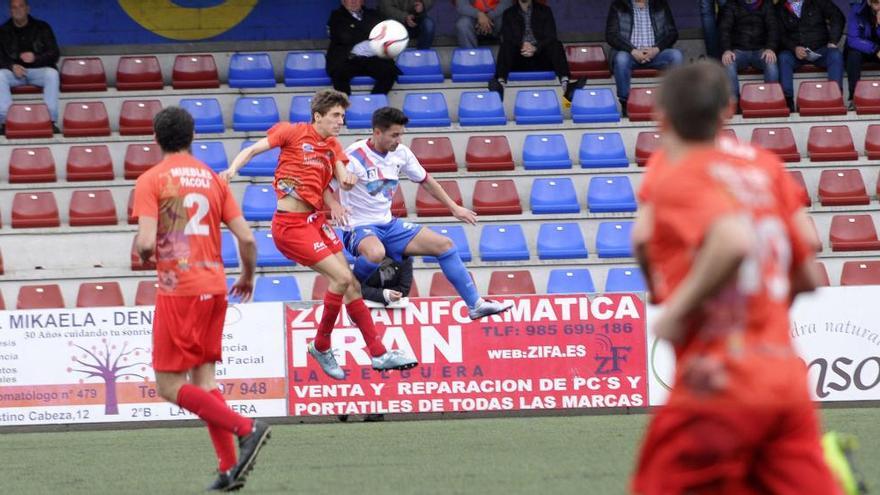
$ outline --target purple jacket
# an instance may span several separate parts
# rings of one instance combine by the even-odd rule
[[[864,2],[853,6],[848,15],[847,30],[847,44],[850,48],[866,54],[874,54],[880,51],[880,28],[874,26],[874,14],[868,3]]]

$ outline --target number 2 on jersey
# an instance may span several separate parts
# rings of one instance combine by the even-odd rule
[[[184,231],[184,235],[208,236],[210,232],[209,226],[201,223],[204,218],[209,212],[209,202],[207,197],[199,193],[189,193],[184,198],[183,203],[184,207],[188,209],[194,205],[197,207],[195,212],[190,218],[185,227]]]

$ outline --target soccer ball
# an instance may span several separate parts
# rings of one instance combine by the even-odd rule
[[[383,58],[396,58],[407,46],[409,39],[407,30],[400,22],[393,20],[386,20],[376,25],[371,31],[369,37],[371,47],[377,56]]]

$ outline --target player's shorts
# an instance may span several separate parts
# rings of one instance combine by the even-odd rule
[[[326,216],[322,212],[303,213],[276,211],[272,221],[272,234],[275,245],[284,256],[303,266],[311,266],[330,256],[343,251],[343,246],[334,230],[326,221]]]
[[[385,248],[386,256],[390,257],[396,261],[401,262],[406,247],[422,228],[419,224],[405,221],[394,217],[391,222],[384,224],[374,224],[355,227],[350,231],[344,232],[343,237],[346,247],[350,253],[357,256],[359,243],[365,238],[371,236],[377,236]]]
[[[221,343],[227,306],[226,293],[190,296],[157,295],[153,323],[153,367],[155,371],[174,372],[183,372],[204,364],[221,361]]]

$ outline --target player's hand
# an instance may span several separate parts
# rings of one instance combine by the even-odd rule
[[[22,66],[18,64],[15,64],[12,66],[15,77],[20,79],[25,77],[27,72],[27,69]]]
[[[726,370],[722,361],[716,357],[708,356],[695,356],[682,363],[682,384],[698,395],[709,395],[717,393],[725,388],[728,383],[728,375]]]
[[[457,205],[453,208],[452,213],[455,218],[459,220],[467,223],[474,226],[477,222],[477,214],[471,210]]]
[[[724,65],[730,65],[735,62],[736,58],[736,56],[734,52],[730,50],[726,50],[722,55],[722,56],[721,60]]]
[[[768,64],[773,64],[777,62],[777,57],[774,51],[770,49],[766,49],[762,51],[761,57],[764,62]]]
[[[252,296],[254,287],[252,278],[240,277],[230,289],[229,294],[239,297],[242,302],[248,302]]]
[[[654,323],[653,330],[657,337],[668,341],[674,344],[679,342],[682,339],[684,330],[683,318],[679,317],[677,312],[672,307],[667,307]]]
[[[417,24],[414,15],[411,14],[405,17],[405,24],[410,27],[414,28]]]
[[[347,171],[343,176],[341,180],[338,180],[341,188],[346,191],[350,190],[357,184],[358,180],[357,176],[353,173]]]
[[[25,63],[29,64],[34,62],[35,58],[35,54],[32,52],[22,52],[20,55],[20,59]]]
[[[341,204],[337,202],[330,205],[331,222],[335,225],[341,227],[347,226],[349,222],[349,217],[350,211],[341,205]]]
[[[223,179],[228,183],[229,182],[235,177],[236,173],[230,169],[228,168],[218,173],[218,176]]]
[[[806,48],[801,46],[797,46],[795,49],[794,53],[795,53],[797,59],[802,60],[803,60],[807,57],[807,53]]]

